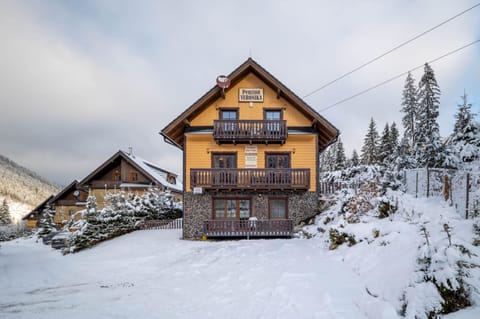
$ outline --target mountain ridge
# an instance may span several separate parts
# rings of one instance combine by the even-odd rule
[[[9,206],[12,217],[14,221],[18,221],[32,209],[44,200],[49,196],[58,192],[61,187],[49,181],[35,172],[19,164],[7,157],[0,154],[0,201],[6,200]]]

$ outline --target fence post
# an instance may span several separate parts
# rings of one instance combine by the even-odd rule
[[[469,198],[470,180],[470,175],[471,174],[467,173],[466,182],[466,201],[465,206],[466,210],[465,214],[465,218],[468,219],[469,203]]]
[[[416,181],[415,194],[416,199],[418,196],[418,171],[416,171]]]
[[[428,167],[427,168],[427,190],[426,197],[429,198],[430,190],[430,171]]]

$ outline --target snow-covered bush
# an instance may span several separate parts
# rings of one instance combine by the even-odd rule
[[[26,227],[26,222],[21,222],[23,223],[4,225],[0,225],[0,242],[5,241],[7,241],[30,235],[31,231]]]
[[[102,241],[116,237],[130,232],[135,230],[140,226],[142,221],[148,219],[168,219],[181,217],[182,213],[174,203],[172,195],[168,192],[161,192],[153,188],[141,195],[122,192],[110,193],[105,196],[105,202],[106,206],[98,211],[95,196],[89,196],[87,200],[87,206],[85,210],[78,212],[83,217],[76,222],[73,218],[68,222],[64,229],[72,232],[63,253],[73,253],[92,246]]]
[[[374,298],[380,297],[392,303],[399,314],[407,318],[416,319],[431,319],[473,305],[480,306],[480,222],[474,218],[466,220],[439,194],[429,198],[418,198],[400,191],[404,187],[397,187],[401,180],[402,174],[394,173],[377,166],[360,166],[339,171],[324,173],[323,177],[330,181],[340,181],[351,188],[339,190],[327,200],[334,203],[316,217],[314,225],[303,226],[300,237],[323,241],[325,249],[333,250],[331,254],[337,254],[359,274],[366,277],[366,290],[371,287],[375,288],[374,293],[367,293]],[[382,285],[386,278],[390,281],[387,285]]]

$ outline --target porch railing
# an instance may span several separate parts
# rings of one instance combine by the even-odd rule
[[[215,120],[213,134],[215,141],[219,142],[244,143],[284,143],[287,137],[287,128],[285,120]]]
[[[280,219],[278,220],[208,220],[204,221],[204,235],[208,237],[292,237],[294,227],[293,220],[289,219]]]
[[[191,188],[198,187],[209,189],[225,189],[278,190],[308,190],[310,181],[310,169],[191,169],[190,174]]]

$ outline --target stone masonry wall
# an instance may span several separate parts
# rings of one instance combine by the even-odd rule
[[[251,216],[256,217],[260,220],[264,220],[269,218],[268,209],[268,197],[288,197],[288,218],[293,219],[295,224],[297,224],[306,219],[312,217],[318,213],[318,195],[313,192],[308,192],[297,194],[277,192],[263,193],[205,193],[200,195],[188,192],[184,194],[183,209],[184,207],[183,228],[183,239],[199,239],[203,234],[203,222],[212,218],[212,197],[247,197],[251,199],[252,203],[252,209]]]

